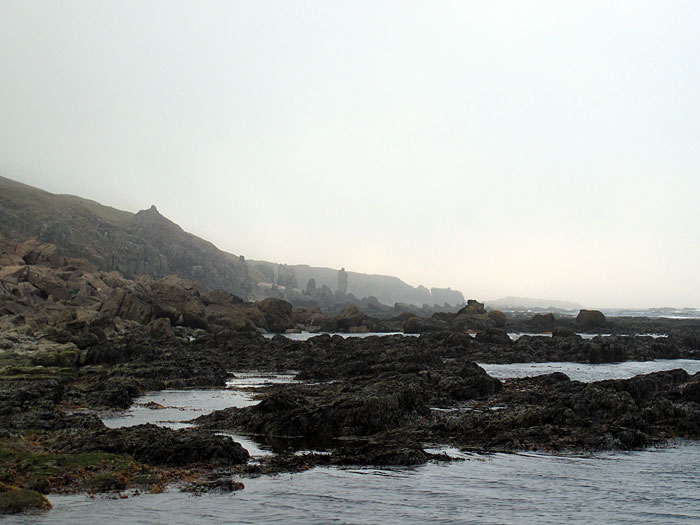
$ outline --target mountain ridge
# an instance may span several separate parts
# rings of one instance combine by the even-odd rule
[[[326,284],[334,294],[338,287],[338,270],[307,265],[290,265],[260,261],[248,261],[244,258],[221,250],[212,243],[189,232],[160,213],[155,205],[136,213],[120,210],[83,197],[65,194],[57,194],[0,176],[0,233],[10,238],[21,241],[34,237],[43,242],[55,244],[64,255],[86,259],[102,270],[109,271],[116,270],[128,278],[144,274],[157,279],[172,274],[199,282],[209,288],[227,291],[244,299],[267,297],[269,289],[259,283],[306,289],[309,279],[317,279],[319,288]],[[414,287],[394,276],[346,272],[349,277],[346,292],[360,298],[373,296],[386,305],[405,303],[420,306],[424,304],[459,304],[465,302],[461,292],[450,289]],[[269,267],[282,268],[282,280],[278,271]]]

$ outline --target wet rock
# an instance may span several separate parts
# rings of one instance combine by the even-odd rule
[[[372,441],[343,446],[332,453],[331,462],[338,465],[349,465],[404,466],[420,465],[428,462],[431,457],[418,443],[407,441]]]
[[[513,340],[510,338],[506,332],[500,329],[494,328],[490,328],[488,329],[477,333],[476,340],[481,343],[487,343],[505,345],[509,346],[513,344]]]
[[[66,453],[102,451],[120,454],[131,454],[138,461],[154,465],[181,466],[199,463],[206,463],[214,465],[233,465],[247,462],[249,454],[240,444],[233,441],[230,437],[217,435],[207,431],[186,429],[180,430],[173,430],[152,425],[139,425],[132,427],[117,429],[108,429],[74,436],[63,444],[57,444],[57,450]]]

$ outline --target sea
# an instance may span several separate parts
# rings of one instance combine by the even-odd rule
[[[454,462],[433,462],[422,466],[385,468],[361,467],[319,467],[299,473],[237,478],[246,488],[233,493],[192,495],[173,487],[161,494],[49,495],[53,511],[0,518],[0,523],[85,524],[105,523],[188,524],[232,523],[249,524],[373,524],[475,523],[496,524],[627,523],[675,524],[700,523],[700,442],[677,440],[660,447],[634,452],[606,452],[578,455],[560,455],[535,453],[477,454],[436,446],[430,451],[443,451],[456,458]],[[224,407],[253,405],[255,388],[271,383],[294,382],[294,370],[286,374],[234,373],[225,390],[172,390],[155,392],[139,398],[130,409],[103,418],[106,426],[119,427],[149,422],[174,428],[185,428],[189,419]],[[691,373],[700,372],[700,360],[658,360],[654,361],[591,365],[576,363],[525,363],[502,365],[482,365],[488,373],[500,378],[521,377],[560,371],[581,382],[624,377],[681,367]],[[256,459],[271,453],[249,436],[233,435]],[[151,410],[145,404],[157,402],[165,409]]]

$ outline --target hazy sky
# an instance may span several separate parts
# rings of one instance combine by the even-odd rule
[[[590,306],[700,306],[700,2],[586,1],[526,2],[232,1],[0,1],[0,174],[53,192],[76,194],[133,212],[156,204],[163,215],[229,251],[252,258],[396,275],[414,285],[449,286],[481,300],[513,295],[568,299]]]

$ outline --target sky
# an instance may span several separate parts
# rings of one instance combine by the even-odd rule
[[[512,295],[576,301],[590,307],[700,307],[700,1],[433,2],[397,1],[48,1],[0,0],[0,175],[58,193],[77,194],[130,212],[156,205],[162,214],[225,250],[256,259],[395,275],[413,285],[451,287],[482,301]]]

